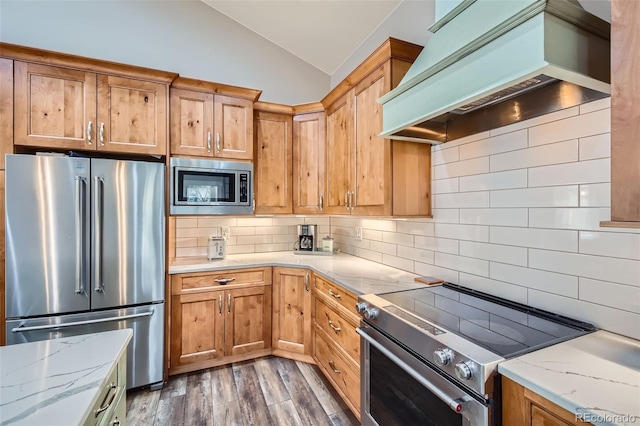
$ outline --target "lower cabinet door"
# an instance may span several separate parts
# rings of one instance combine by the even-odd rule
[[[225,350],[226,356],[235,355],[241,355],[271,347],[271,311],[272,307],[271,286],[257,286],[225,291]]]
[[[192,294],[172,296],[171,331],[171,367],[209,360],[219,359],[224,356],[224,347],[225,295],[224,291],[216,291]]]
[[[298,354],[311,354],[311,295],[309,287],[311,273],[306,269],[278,267],[274,268],[273,291],[274,304],[273,317],[273,347],[286,352]]]

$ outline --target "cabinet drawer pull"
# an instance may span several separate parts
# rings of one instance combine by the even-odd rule
[[[344,203],[346,209],[349,210],[348,200],[348,196],[349,192],[347,192],[349,191],[345,192]]]
[[[308,293],[309,291],[309,274],[308,271],[305,275],[304,282],[305,289]]]
[[[108,403],[105,405],[104,404],[107,399],[108,396],[111,391],[117,388],[116,384],[112,381],[109,385],[108,391],[99,409],[95,410],[95,417],[98,417],[98,415],[108,409],[113,402],[117,393],[117,391],[112,394],[110,399]]]
[[[208,132],[207,137],[207,152],[211,152],[211,148],[212,138],[211,132]]]
[[[228,294],[227,303],[228,313],[231,313],[231,300],[232,302],[231,294]]]
[[[340,327],[336,327],[330,319],[328,321],[329,326],[337,333],[341,331],[341,329]]]
[[[104,134],[105,128],[105,123],[100,123],[99,131],[99,135],[101,146],[104,146],[105,144]]]
[[[324,200],[323,193],[320,193],[319,202],[319,208],[322,213],[324,205]]]
[[[220,153],[221,145],[221,137],[220,133],[216,133],[216,150],[218,154]]]
[[[89,121],[88,124],[86,132],[87,134],[87,141],[88,145],[92,145],[92,121]]]
[[[214,279],[214,282],[216,282],[222,285],[224,285],[235,280],[235,278],[223,278],[219,279]]]
[[[219,314],[222,314],[222,295],[219,295],[218,304],[219,310]]]
[[[335,367],[335,365],[333,361],[331,360],[329,360],[328,363],[330,367],[333,371],[334,373],[339,374],[341,373],[341,371]]]
[[[352,210],[353,210],[353,199],[354,191],[350,191],[349,194],[349,209]]]
[[[114,426],[120,426],[121,423],[120,422],[118,417],[117,417],[112,421],[111,425]]]
[[[332,291],[333,290],[329,289],[328,292],[330,295],[337,299],[340,299],[341,297],[341,295]]]

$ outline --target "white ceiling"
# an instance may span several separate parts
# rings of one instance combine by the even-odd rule
[[[201,0],[205,3],[249,29],[293,54],[329,75],[333,74],[338,68],[374,31],[404,1],[426,1],[431,2],[435,0]],[[578,0],[586,10],[610,22],[610,0]],[[432,23],[425,23],[425,29]]]

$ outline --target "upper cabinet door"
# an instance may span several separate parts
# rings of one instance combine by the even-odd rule
[[[351,195],[351,170],[353,135],[353,111],[352,104],[353,92],[350,91],[347,95],[334,103],[327,111],[327,121],[326,130],[327,134],[326,153],[326,194],[324,198],[325,212],[331,214],[351,214],[348,205],[348,199]]]
[[[214,100],[213,94],[196,91],[171,88],[170,93],[171,154],[201,156],[213,156],[214,148],[213,120]]]
[[[351,189],[355,191],[351,201],[352,214],[372,214],[391,215],[391,190],[392,175],[391,160],[391,145],[389,140],[378,136],[382,129],[382,105],[376,101],[388,90],[385,84],[385,76],[384,67],[382,67],[355,87],[355,141],[354,182]]]
[[[295,116],[293,120],[293,212],[297,214],[318,214],[324,212],[324,197],[325,132],[326,114],[322,112]]]
[[[215,118],[215,136],[214,140],[215,152],[215,156],[220,158],[253,160],[253,102],[250,100],[235,98],[226,96],[216,95],[215,100],[214,114]]]
[[[167,107],[168,93],[166,84],[138,80],[107,75],[98,75],[98,126],[97,131],[98,149],[104,151],[159,155],[166,155],[167,133]]]
[[[15,62],[15,102],[14,111],[15,115],[14,144],[19,145],[36,146],[67,149],[95,149],[96,130],[96,74],[77,70],[19,62]]]

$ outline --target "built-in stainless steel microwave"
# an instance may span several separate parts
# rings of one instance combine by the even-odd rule
[[[209,215],[222,214],[252,214],[254,210],[253,177],[253,167],[251,163],[184,158],[170,158],[170,169],[171,188],[170,197],[170,213],[175,215],[184,214],[194,215],[199,214]]]

